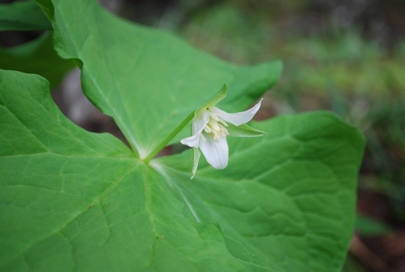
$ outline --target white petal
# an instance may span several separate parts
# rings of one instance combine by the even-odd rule
[[[229,153],[228,144],[226,138],[227,137],[220,137],[217,142],[211,137],[207,134],[205,137],[206,141],[202,140],[200,142],[200,148],[206,159],[208,163],[217,169],[222,169],[226,167],[228,163],[228,159]]]
[[[193,179],[195,175],[197,170],[200,157],[200,152],[198,148],[193,148],[193,162],[192,175],[190,179]]]
[[[250,109],[243,112],[235,113],[228,113],[223,111],[216,107],[211,107],[211,111],[216,115],[222,119],[227,122],[229,122],[237,126],[244,124],[248,122],[252,119],[259,109],[261,105],[261,101],[264,99],[261,99],[255,106]]]
[[[200,137],[203,130],[209,120],[209,114],[207,111],[203,110],[194,117],[192,127],[193,135],[189,137],[185,138],[180,141],[183,145],[187,145],[187,146],[196,148],[199,147]]]
[[[201,133],[199,133],[183,139],[180,141],[183,145],[187,145],[187,146],[196,148],[199,147],[200,137],[201,137]]]
[[[192,129],[193,134],[201,134],[204,128],[207,124],[209,120],[210,114],[209,112],[205,110],[201,110],[201,111],[197,113],[197,114],[193,120]]]

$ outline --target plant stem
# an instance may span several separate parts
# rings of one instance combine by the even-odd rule
[[[147,163],[157,155],[181,130],[192,120],[194,116],[194,112],[192,112],[164,139],[148,156],[143,159],[144,162]]]

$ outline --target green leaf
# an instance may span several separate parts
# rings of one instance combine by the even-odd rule
[[[225,98],[227,94],[227,86],[224,84],[222,87],[214,97],[206,104],[202,107],[210,107],[215,105]]]
[[[230,138],[230,159],[228,168],[219,172],[203,164],[194,180],[190,182],[191,151],[175,156],[152,160],[149,166],[143,163],[122,143],[110,135],[90,133],[78,128],[63,116],[50,98],[48,82],[38,76],[0,70],[0,227],[0,271],[261,271],[339,271],[344,259],[353,227],[356,178],[364,142],[359,132],[329,113],[313,113],[294,116],[285,116],[252,125],[268,134],[262,137],[246,139]]]
[[[13,3],[7,4],[0,4],[0,31],[19,30],[23,31],[26,30],[51,30],[52,26],[47,18],[36,3],[32,0],[28,0],[24,1],[17,1]]]
[[[228,127],[226,128],[229,133],[229,137],[257,137],[262,136],[266,133],[260,130],[255,129],[245,124],[239,125],[241,126],[236,126],[230,123],[228,123]]]
[[[320,112],[291,116],[282,116],[253,126],[267,133],[262,137],[249,139],[229,138],[230,158],[228,167],[221,171],[201,163],[194,180],[183,185],[191,192],[197,192],[193,202],[202,204],[213,213],[220,222],[224,233],[234,232],[243,237],[243,242],[238,241],[228,247],[237,250],[252,245],[273,263],[279,264],[281,271],[339,271],[345,258],[355,221],[355,198],[357,174],[364,146],[363,136],[357,130],[349,126],[332,114],[325,112]],[[165,157],[157,159],[157,164],[162,164],[162,171],[174,181],[185,179],[190,168],[191,157],[189,152],[173,157]]]
[[[359,214],[357,214],[356,221],[356,230],[360,235],[364,236],[368,236],[385,235],[391,232],[393,232],[393,229],[391,228],[386,224],[370,217]]]
[[[187,116],[210,100],[225,83],[228,87],[229,93],[224,102],[230,111],[247,107],[273,85],[280,75],[281,63],[275,62],[249,67],[242,67],[226,63],[193,48],[170,33],[132,24],[114,16],[101,8],[95,0],[71,0],[67,1],[53,0],[54,10],[49,1],[37,0],[52,22],[54,29],[54,43],[59,54],[64,58],[78,59],[82,64],[82,83],[85,94],[102,112],[113,117],[115,121],[138,156],[143,159],[156,152],[160,145]],[[177,142],[188,135],[188,130],[184,130],[170,142]]]
[[[16,70],[27,73],[33,73],[41,75],[50,81],[52,89],[58,86],[68,71],[72,69],[76,65],[71,61],[61,59],[54,50],[52,42],[52,36],[50,32],[44,34],[36,40],[22,45],[7,49],[0,48],[0,68],[11,70]]]

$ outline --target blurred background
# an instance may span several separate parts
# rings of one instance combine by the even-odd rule
[[[242,65],[249,65],[279,59],[284,63],[283,74],[277,85],[267,92],[263,109],[259,112],[258,121],[281,114],[294,113],[316,110],[330,110],[361,130],[367,139],[367,145],[358,183],[357,222],[343,272],[387,271],[405,272],[405,0],[303,0],[287,1],[265,0],[147,0],[140,1],[120,0],[101,0],[102,4],[112,12],[130,21],[173,32],[198,48],[230,62]],[[53,94],[55,100],[66,115],[82,127],[95,132],[107,131],[123,139],[113,121],[99,112],[85,99],[80,90],[79,71],[73,69]],[[39,36],[43,32],[9,32],[0,34],[0,46],[8,48]],[[0,3],[15,2],[2,0]],[[66,71],[73,67],[68,65]]]

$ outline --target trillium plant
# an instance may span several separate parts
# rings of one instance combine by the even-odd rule
[[[192,136],[182,139],[181,143],[193,148],[194,163],[192,170],[192,178],[194,177],[199,163],[200,155],[199,149],[201,150],[207,161],[211,166],[217,169],[223,169],[228,165],[229,153],[228,143],[226,138],[227,136],[246,137],[255,137],[264,135],[265,132],[251,128],[245,124],[251,120],[260,108],[262,99],[253,107],[247,111],[235,113],[228,113],[219,109],[215,105],[225,97],[227,92],[227,88],[225,84],[214,99],[195,112],[192,127]]]
[[[12,48],[0,49],[0,271],[47,271],[70,272],[104,271],[205,272],[261,271],[266,272],[338,272],[342,269],[354,227],[355,213],[356,180],[364,146],[363,137],[358,130],[333,113],[325,111],[283,115],[257,122],[252,119],[259,109],[266,91],[270,91],[281,74],[282,62],[274,60],[248,66],[238,66],[209,55],[193,47],[172,33],[131,23],[108,12],[95,0],[29,0],[0,5],[0,31],[42,31],[40,38]],[[119,139],[107,132],[99,133],[90,132],[75,124],[59,110],[50,93],[72,69],[81,70],[81,88],[84,94],[102,113],[111,117],[124,137]],[[163,149],[173,151],[165,156],[158,156]]]

